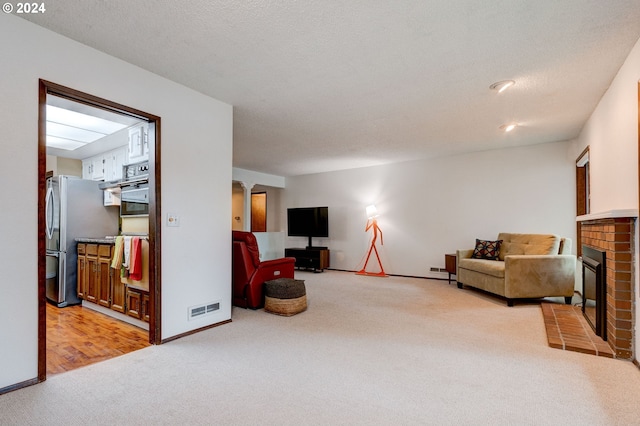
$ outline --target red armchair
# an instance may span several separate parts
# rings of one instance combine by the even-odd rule
[[[250,232],[232,231],[233,248],[232,255],[233,262],[232,277],[232,289],[233,305],[247,308],[256,309],[264,306],[264,299],[263,282],[279,278],[294,278],[295,257],[288,257],[260,262],[259,251],[256,237]]]

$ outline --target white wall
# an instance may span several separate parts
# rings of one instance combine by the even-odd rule
[[[250,204],[250,195],[245,193],[244,187],[250,188],[251,193],[262,192],[267,192],[267,232],[278,232],[282,231],[280,220],[280,189],[285,187],[285,177],[274,175],[237,168],[232,168],[233,190],[233,215],[232,230],[244,230],[244,224],[247,219],[245,216],[250,214],[250,206],[245,206],[245,197]],[[237,216],[240,220],[234,220]],[[268,239],[263,242],[267,244]]]
[[[284,250],[285,232],[254,232],[258,244],[260,261],[263,261],[277,259],[284,257]]]
[[[232,230],[237,230],[242,231],[244,228],[244,190],[241,185],[237,182],[232,182]]]
[[[591,213],[600,213],[613,210],[638,209],[638,130],[639,112],[638,85],[640,78],[640,39],[634,47],[582,131],[573,148],[573,154],[576,158],[588,145],[590,149],[590,169]],[[638,223],[636,219],[635,236],[636,251],[635,268],[635,316],[634,335],[640,323],[640,275],[638,267],[638,248],[639,236]],[[637,348],[637,335],[633,337]]]
[[[234,167],[232,170],[233,181],[243,182],[251,184],[257,184],[280,188],[285,187],[285,179],[284,177],[238,168]]]
[[[442,277],[441,273],[429,273],[430,266],[444,268],[444,254],[463,248],[474,248],[475,238],[495,239],[499,232],[552,233],[570,237],[575,241],[575,162],[569,151],[569,141],[525,147],[496,150],[442,158],[287,178],[283,198],[282,229],[286,229],[286,207],[329,206],[329,239],[314,238],[313,245],[330,247],[331,253],[331,268],[357,271],[364,262],[370,235],[364,233],[366,220],[365,207],[375,203],[380,214],[378,222],[383,232],[384,244],[380,253],[385,271],[393,274]],[[287,237],[286,247],[305,247],[307,239]]]
[[[590,169],[591,212],[595,213],[623,209],[638,209],[638,82],[640,78],[640,40],[630,54],[584,127],[573,148],[573,155],[576,159],[586,147],[590,147],[589,165]]]
[[[4,271],[0,283],[0,346],[0,389],[35,378],[37,374],[37,280],[38,136],[38,78],[44,79],[161,116],[162,148],[162,333],[162,339],[231,318],[230,274],[230,250],[232,131],[232,107],[90,48],[58,35],[12,15],[0,14],[0,34],[5,43],[0,44],[2,63],[0,118],[2,152],[0,168],[5,184],[0,187],[3,208],[0,232],[5,243],[0,246],[0,268]],[[219,314],[191,322],[187,321],[187,307],[211,301],[222,301]],[[166,228],[166,213],[180,214],[181,227]]]
[[[274,187],[261,185],[255,185],[252,190],[252,193],[261,192],[266,192],[267,216],[267,232],[280,232],[284,230],[281,226],[280,218],[282,210],[281,205],[281,196],[283,189],[278,187]]]

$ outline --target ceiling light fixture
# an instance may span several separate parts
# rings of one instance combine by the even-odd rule
[[[505,81],[500,81],[492,84],[490,87],[491,90],[495,90],[499,93],[501,93],[514,85],[515,85],[515,81],[511,80],[503,80]]]
[[[519,125],[516,123],[509,123],[511,124],[506,124],[499,127],[499,129],[505,131],[505,132],[509,132],[516,128]]]
[[[60,149],[69,150],[74,150],[88,144],[96,141],[106,136],[128,127],[128,125],[103,118],[51,105],[46,105],[46,115],[47,119],[46,126],[47,146]]]

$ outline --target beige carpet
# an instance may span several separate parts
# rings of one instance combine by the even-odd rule
[[[171,342],[52,377],[44,383],[0,396],[0,425],[166,424],[317,425],[393,424],[476,425],[623,425],[640,423],[640,372],[631,362],[548,348],[540,304],[519,304],[509,309],[502,300],[440,281],[418,279],[365,277],[343,272],[327,271],[319,274],[297,272],[295,277],[306,281],[309,310],[289,318],[261,312],[234,308],[232,323]]]

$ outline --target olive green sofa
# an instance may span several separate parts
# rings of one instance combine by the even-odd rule
[[[457,287],[470,286],[506,298],[508,306],[513,306],[514,300],[549,297],[565,297],[565,303],[570,304],[574,293],[576,266],[576,256],[571,254],[571,239],[548,234],[530,234],[500,233],[497,239],[501,241],[498,257],[495,261],[482,258],[472,258],[475,249],[457,251]]]

